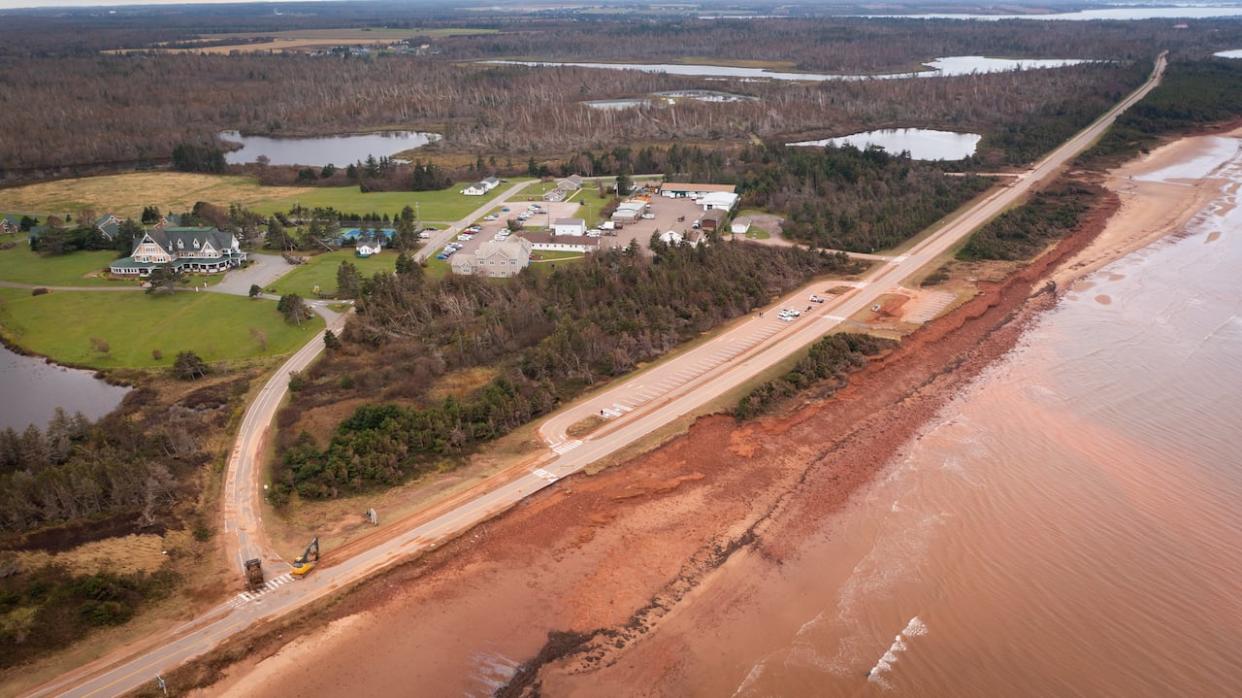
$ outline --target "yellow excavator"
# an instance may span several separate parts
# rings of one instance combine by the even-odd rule
[[[297,577],[304,576],[314,569],[319,559],[320,555],[319,540],[316,535],[312,540],[301,556],[292,563],[292,567],[291,574]]]

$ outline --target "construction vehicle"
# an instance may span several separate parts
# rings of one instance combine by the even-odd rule
[[[320,553],[318,537],[316,535],[312,540],[301,556],[294,561],[292,567],[291,574],[298,577],[304,576],[313,570],[319,560]]]
[[[249,559],[244,562],[246,581],[246,587],[249,592],[257,592],[264,586],[265,582],[260,559]]]

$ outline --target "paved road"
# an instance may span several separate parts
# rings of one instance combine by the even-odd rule
[[[155,676],[207,651],[225,639],[256,622],[280,616],[414,554],[509,507],[534,492],[618,450],[739,385],[818,338],[922,266],[1024,195],[1032,186],[1052,174],[1098,138],[1117,115],[1143,97],[1158,82],[1166,64],[1162,55],[1148,83],[1025,173],[1012,186],[997,191],[910,250],[873,271],[863,283],[793,323],[782,323],[770,317],[752,319],[657,371],[637,376],[547,421],[540,432],[561,440],[531,472],[507,481],[335,565],[322,566],[306,579],[285,583],[286,577],[277,577],[266,592],[250,598],[240,596],[171,633],[152,639],[149,649],[114,664],[104,659],[42,686],[33,695],[101,696],[118,694],[155,680]],[[597,400],[622,397],[654,380],[655,374],[680,381],[666,386],[671,391],[632,408],[583,441],[564,440],[560,426],[578,413],[592,414]],[[804,296],[819,285],[807,287],[782,299],[784,304],[805,307]],[[717,355],[723,348],[733,348],[754,342],[726,359]],[[266,427],[266,423],[245,425],[242,432],[250,435]],[[678,374],[676,367],[688,362],[698,373]],[[234,498],[242,488],[236,488],[240,478],[233,476]],[[318,352],[319,340],[303,350]],[[255,533],[247,531],[247,539],[253,546]],[[275,398],[260,396],[256,403]]]

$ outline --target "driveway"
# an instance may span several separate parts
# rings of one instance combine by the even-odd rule
[[[250,286],[256,284],[265,289],[282,276],[296,268],[279,256],[252,252],[247,256],[251,263],[246,268],[228,271],[221,282],[213,286],[207,287],[210,291],[248,297]]]

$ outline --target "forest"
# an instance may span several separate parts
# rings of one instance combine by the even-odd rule
[[[946,175],[937,164],[920,162],[873,147],[862,150],[847,146],[842,148],[828,147],[822,149],[783,147],[749,150],[741,157],[749,163],[737,186],[745,203],[788,214],[781,231],[786,236],[818,247],[859,252],[875,252],[904,242],[991,185],[989,179],[977,176],[953,177]]]
[[[1098,168],[1119,162],[1147,150],[1171,135],[1187,132],[1205,125],[1232,121],[1242,117],[1242,61],[1230,59],[1203,60],[1171,63],[1161,84],[1130,110],[1120,115],[1105,137],[1092,149],[1079,158],[1081,164]]]
[[[544,413],[589,385],[624,373],[731,318],[741,315],[818,274],[859,269],[844,255],[717,240],[708,246],[667,246],[653,239],[654,258],[633,247],[590,255],[581,263],[558,267],[549,274],[522,273],[505,287],[472,277],[423,278],[416,266],[401,274],[378,275],[364,282],[357,312],[328,358],[297,379],[297,396],[277,419],[282,429],[274,500],[279,503],[295,490],[302,497],[323,498],[399,482],[428,471]],[[301,416],[314,408],[359,398],[370,401],[342,422],[326,446],[296,428]],[[446,373],[472,367],[491,368],[496,376],[478,390],[431,400],[427,391]]]
[[[220,161],[205,156],[222,129],[273,135],[316,135],[400,127],[440,132],[445,139],[417,152],[440,164],[460,164],[480,156],[498,157],[503,165],[623,144],[748,142],[756,138],[779,142],[840,135],[865,128],[920,126],[974,131],[985,135],[977,165],[985,167],[1028,161],[1064,138],[1143,80],[1157,45],[1172,47],[1177,61],[1241,38],[1234,23],[1207,23],[1182,33],[1146,21],[1088,29],[1063,23],[936,24],[936,33],[916,21],[786,20],[747,24],[676,19],[654,22],[541,18],[524,23],[522,31],[505,31],[505,20],[481,22],[500,34],[433,38],[430,55],[317,56],[303,53],[218,55],[143,53],[102,55],[81,50],[28,47],[31,37],[0,29],[0,133],[23,133],[23,139],[0,139],[0,180],[46,176],[54,171],[165,165],[180,147],[181,165],[211,172]],[[722,54],[811,70],[913,69],[920,60],[963,53],[1111,59],[1069,68],[928,79],[811,82],[711,80],[699,77],[566,67],[540,68],[461,62],[518,55],[564,58],[671,60],[670,50],[703,61]],[[581,102],[680,89],[725,89],[758,99],[717,104],[683,99],[677,105],[618,111],[590,109]],[[156,17],[147,43],[161,37],[186,38],[189,27],[170,18],[173,29],[162,30]],[[64,31],[65,18],[23,17],[13,27],[47,24],[44,31]],[[271,167],[272,183],[292,184],[306,173]],[[381,187],[410,188],[409,177]],[[599,39],[622,31],[627,41]],[[101,49],[133,44],[119,38]],[[89,39],[107,42],[105,28]]]

